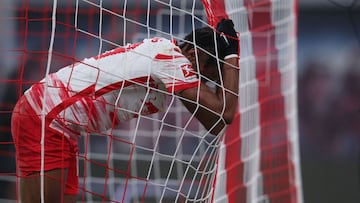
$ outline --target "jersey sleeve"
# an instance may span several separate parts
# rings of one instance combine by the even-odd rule
[[[155,67],[152,72],[155,77],[161,80],[165,84],[166,90],[170,93],[172,93],[191,88],[198,86],[200,81],[199,80],[196,72],[189,61],[185,56],[180,53],[180,49],[175,44],[168,40],[163,43],[163,49],[158,53],[154,57],[154,63],[153,67]]]

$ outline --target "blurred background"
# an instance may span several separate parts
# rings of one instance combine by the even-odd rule
[[[360,95],[360,1],[354,0],[307,0],[300,0],[300,7],[298,27],[298,100],[299,122],[304,199],[308,203],[327,202],[336,203],[345,202],[353,203],[360,202]]]
[[[298,103],[303,189],[305,203],[360,203],[360,49],[360,0],[299,0],[298,43]],[[7,78],[12,78],[13,68],[17,62],[14,55],[10,55],[6,52],[0,56],[0,94],[1,112],[0,129],[1,133],[0,140],[1,174],[14,173],[13,148],[10,144],[11,138],[8,133],[3,133],[8,129],[11,106],[5,104],[12,104],[18,93],[9,90],[7,85],[11,85]],[[2,0],[0,8],[0,50],[8,50],[21,42],[16,41],[19,26],[12,23],[9,16],[14,16],[12,6],[17,1],[9,0]],[[0,183],[0,189],[3,196],[14,196],[13,186],[4,177]],[[23,66],[32,66],[32,63],[46,62],[47,54],[39,52],[26,59],[27,63]],[[43,43],[48,43],[48,41],[41,41],[40,37],[50,37],[44,36],[36,33],[28,37],[28,51],[32,47],[31,40]],[[23,74],[35,81],[45,73],[32,72],[25,68]],[[72,58],[68,61],[58,60],[57,66],[61,67],[71,62]],[[29,24],[29,29],[38,30],[51,28],[41,28],[34,24]],[[68,36],[62,36],[65,40]],[[21,19],[17,21],[22,23]]]

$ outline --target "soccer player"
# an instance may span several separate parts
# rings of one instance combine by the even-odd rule
[[[65,67],[47,77],[27,90],[17,103],[13,111],[12,122],[12,132],[16,147],[17,165],[20,172],[20,198],[23,202],[32,203],[39,202],[41,198],[41,183],[40,172],[44,170],[44,202],[76,202],[78,190],[77,159],[77,141],[80,135],[85,132],[99,132],[111,129],[114,124],[134,118],[140,115],[149,115],[160,111],[165,108],[165,101],[166,95],[172,94],[180,96],[183,103],[212,134],[217,135],[221,133],[227,124],[232,122],[237,106],[237,97],[239,82],[238,62],[239,52],[238,38],[232,20],[222,20],[217,26],[215,36],[212,28],[201,28],[194,31],[185,37],[184,42],[178,46],[171,41],[163,38],[156,38],[146,39],[141,42],[114,49],[99,55]],[[226,91],[221,88],[211,88],[206,83],[210,81],[222,83]],[[215,57],[219,58],[225,62],[217,63]],[[218,65],[222,66],[219,72]]]

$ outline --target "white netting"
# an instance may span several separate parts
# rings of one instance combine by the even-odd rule
[[[244,1],[226,0],[224,6],[231,19],[236,19],[235,23],[241,34],[240,78],[240,116],[226,136],[230,139],[221,146],[220,160],[218,178],[215,196],[216,202],[302,202],[297,122],[296,91],[296,9],[297,2],[291,0],[255,1]],[[236,175],[237,171],[241,171],[241,175]],[[234,158],[234,152],[239,155]],[[233,163],[228,162],[233,159]]]
[[[216,138],[203,129],[196,119],[186,110],[178,99],[170,96],[168,103],[170,107],[167,112],[149,116],[143,116],[125,123],[122,123],[110,132],[108,136],[92,134],[83,138],[83,156],[90,160],[84,162],[80,159],[81,164],[85,162],[86,176],[80,180],[81,185],[89,191],[80,194],[87,200],[99,200],[105,197],[112,200],[122,202],[140,202],[144,201],[157,202],[181,202],[186,200],[192,202],[210,202],[212,198],[213,187],[216,170],[216,161],[221,137]],[[181,39],[193,29],[205,26],[207,22],[205,13],[199,3],[184,1],[178,5],[157,1],[159,7],[146,12],[148,16],[142,20],[133,23],[130,16],[124,17],[129,21],[124,21],[124,37],[127,43],[137,42],[149,37],[160,36],[177,40]],[[129,33],[128,27],[136,26],[139,32]],[[154,2],[151,1],[147,6],[151,7]],[[80,29],[79,32],[87,32]],[[147,9],[145,6],[140,9]]]
[[[40,79],[46,72],[54,72],[59,68],[113,48],[154,36],[160,36],[171,39],[180,40],[193,29],[205,26],[213,20],[225,13],[233,20],[241,39],[239,110],[239,115],[224,137],[215,137],[209,134],[183,106],[177,97],[170,96],[167,101],[170,107],[165,112],[149,116],[141,116],[128,122],[121,123],[105,133],[101,132],[91,132],[80,138],[79,145],[80,149],[79,162],[80,182],[79,201],[90,202],[208,202],[251,203],[264,202],[302,202],[302,197],[299,164],[296,102],[296,0],[266,0],[262,1],[248,0],[201,1],[195,0],[177,1],[155,0],[113,1],[99,0],[56,1],[55,10],[51,10],[54,2],[20,0],[17,14],[20,20],[13,18],[16,22],[25,46],[20,49],[19,53],[26,55],[20,65],[22,71],[26,70],[28,60],[35,55],[39,55],[41,59],[36,59],[38,63],[28,65],[40,68],[24,75],[32,75],[35,71]],[[54,36],[52,59],[49,67],[45,66],[51,36]],[[202,3],[206,3],[211,12],[206,12]],[[13,175],[11,181],[20,180]],[[216,16],[212,19],[208,18],[211,13]],[[25,77],[20,80],[26,84]],[[50,16],[56,12],[56,18]],[[50,24],[55,21],[54,27]]]

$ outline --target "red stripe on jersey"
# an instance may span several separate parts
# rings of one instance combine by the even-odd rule
[[[89,97],[95,93],[95,85],[92,85],[88,87],[75,95],[65,100],[61,103],[55,107],[47,114],[47,119],[49,125],[53,119],[56,118],[59,113],[71,105],[78,101],[82,98],[85,97]]]
[[[195,81],[197,82],[187,83],[186,84],[182,83],[178,84],[174,83],[175,84],[170,86],[166,85],[168,87],[166,88],[169,93],[176,92],[187,89],[193,88],[198,86],[199,85],[199,81]]]
[[[127,49],[120,47],[112,50],[99,55],[100,56],[95,56],[94,59],[96,60],[107,57],[111,55],[113,55],[126,52],[127,50]]]
[[[38,106],[41,110],[43,107],[43,101],[42,101],[44,93],[44,83],[40,82],[42,83],[37,83],[32,86],[30,91],[29,94],[31,98],[37,107]]]
[[[155,59],[162,60],[170,60],[178,58],[182,58],[185,56],[181,55],[169,55],[161,54],[157,54],[155,57]]]
[[[90,97],[94,96],[94,99],[99,97],[114,90],[118,90],[124,87],[126,87],[133,84],[143,84],[147,82],[151,82],[155,81],[150,77],[146,76],[145,77],[141,77],[133,79],[130,81],[122,81],[115,83],[114,83],[96,91],[95,90],[95,84],[90,86],[73,96],[65,100],[60,104],[55,107],[47,114],[47,118],[50,124],[53,119],[62,111],[76,102],[81,100],[82,98],[86,97]]]

